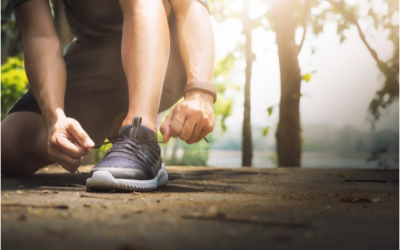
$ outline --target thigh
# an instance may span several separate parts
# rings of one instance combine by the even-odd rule
[[[71,47],[65,56],[65,60],[67,69],[67,84],[65,100],[65,111],[66,115],[79,121],[83,128],[96,143],[102,143],[109,134],[118,115],[125,112],[128,108],[128,93],[126,80],[122,65],[120,48],[121,44],[121,37],[111,37],[94,40],[78,40]]]
[[[32,174],[43,167],[54,162],[49,156],[47,152],[47,133],[43,124],[42,115],[32,112],[16,112],[8,115],[3,121],[1,125],[1,156],[2,174],[9,175],[27,175]]]

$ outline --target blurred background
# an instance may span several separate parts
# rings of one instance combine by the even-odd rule
[[[280,167],[399,169],[399,0],[208,0],[214,31],[217,54],[214,77],[214,83],[218,92],[218,100],[215,105],[216,121],[214,132],[207,137],[210,143],[202,142],[191,145],[176,139],[162,145],[163,158],[167,165],[234,167],[250,166],[267,168]],[[24,69],[20,29],[10,1],[1,1],[1,20],[1,118],[20,96],[27,91],[28,84]],[[59,0],[51,0],[56,27],[63,47],[73,39],[65,20],[63,3]],[[85,164],[92,164],[100,160],[108,146],[104,146],[85,159]],[[160,122],[166,113],[159,116]]]

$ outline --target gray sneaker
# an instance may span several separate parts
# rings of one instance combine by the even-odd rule
[[[121,191],[151,191],[156,189],[161,186],[165,186],[168,181],[168,176],[161,158],[161,151],[158,142],[157,133],[141,125],[142,117],[135,117],[132,125],[128,125],[121,128],[119,134],[119,138],[113,142],[113,145],[107,152],[100,163],[96,164],[92,169],[86,183],[87,191],[110,191],[114,190]]]

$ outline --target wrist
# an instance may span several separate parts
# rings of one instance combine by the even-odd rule
[[[64,112],[61,108],[55,108],[57,109],[50,110],[46,112],[43,113],[43,117],[46,129],[47,130],[53,126],[58,120],[66,118],[66,116]]]
[[[217,99],[217,94],[216,89],[212,84],[204,82],[196,81],[192,82],[189,82],[184,88],[184,96],[186,96],[186,93],[194,91],[197,91],[206,94],[210,95],[213,99],[212,103],[215,103]],[[207,95],[202,95],[205,96]]]
[[[196,90],[193,90],[186,92],[184,98],[197,98],[202,99],[212,104],[214,103],[214,99],[212,95],[208,93],[202,91]]]
[[[53,93],[56,91],[49,91],[49,89],[44,89],[37,93],[37,96],[41,112],[43,117],[44,123],[46,130],[48,130],[60,119],[62,119],[66,117],[66,116],[63,109],[64,109],[64,105],[63,104],[64,98],[60,98],[61,94],[59,93]]]

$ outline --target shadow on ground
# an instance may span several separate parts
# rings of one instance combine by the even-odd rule
[[[245,177],[244,181],[247,182],[247,178],[252,178],[260,174],[256,171],[235,171],[220,169],[209,169],[205,170],[201,169],[197,170],[195,166],[191,171],[183,172],[182,173],[174,171],[169,173],[169,184],[167,188],[160,189],[159,192],[192,192],[215,191],[215,192],[223,190],[226,184],[219,185],[208,183],[209,181],[222,180],[232,183],[243,183],[243,181],[238,181],[238,178]],[[73,191],[78,187],[83,187],[86,183],[87,178],[89,178],[89,173],[85,172],[71,174],[66,172],[62,173],[56,173],[48,172],[46,173],[37,173],[29,177],[18,177],[20,178],[2,176],[2,183],[1,187],[3,191],[8,191],[26,189],[41,189],[44,187],[48,189],[51,188],[60,189],[60,191]],[[176,180],[183,180],[183,183],[190,184],[191,188],[176,184]]]

